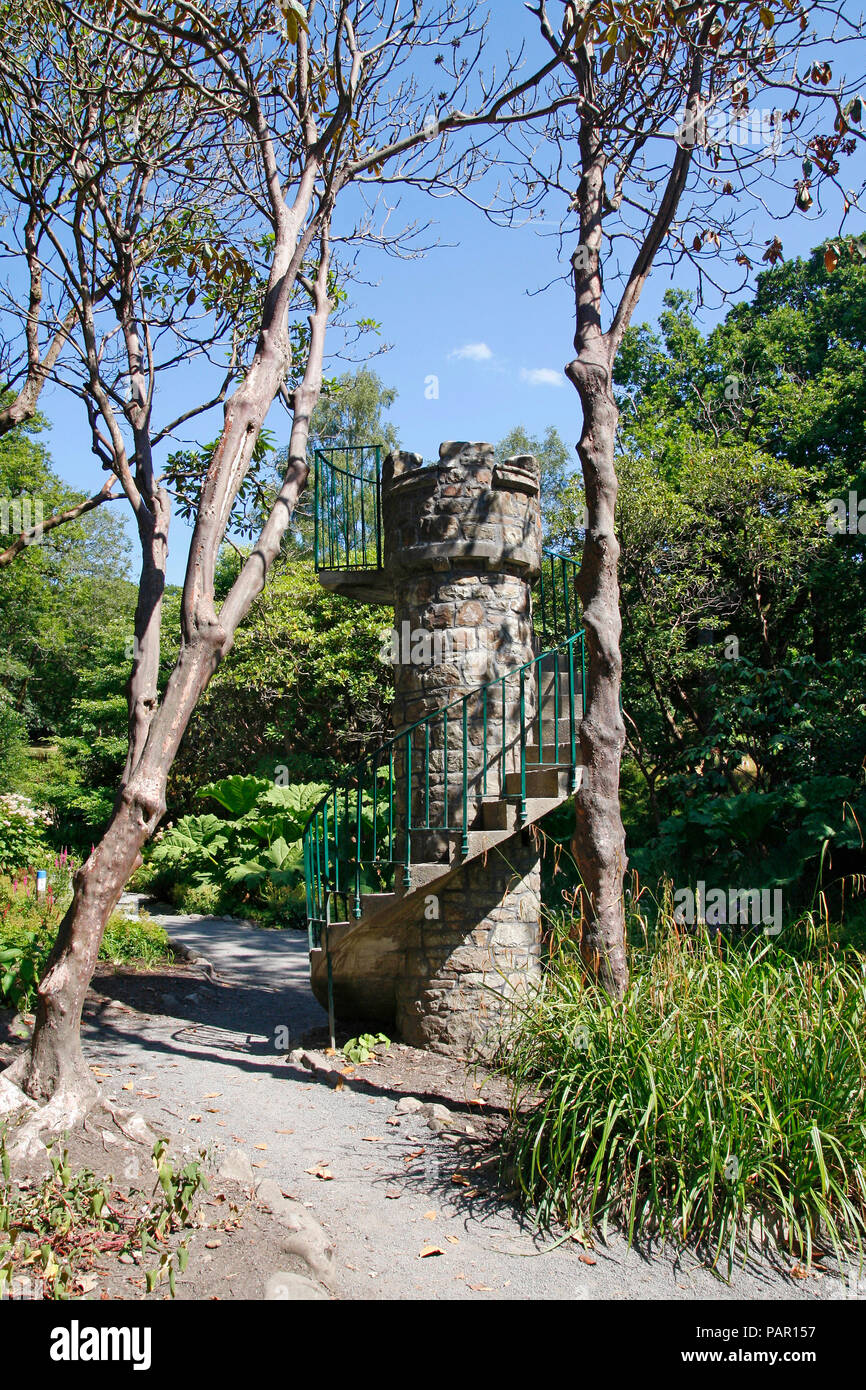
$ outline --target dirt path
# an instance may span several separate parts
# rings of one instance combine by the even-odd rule
[[[338,1089],[286,1056],[312,1028],[321,1030],[326,1018],[308,990],[306,940],[294,932],[267,932],[233,921],[154,914],[173,938],[209,958],[217,971],[213,980],[170,972],[138,981],[108,976],[94,983],[105,1004],[87,1010],[84,1034],[87,1053],[107,1073],[101,1082],[111,1098],[136,1105],[158,1129],[162,1123],[193,1145],[243,1150],[252,1161],[256,1177],[274,1177],[284,1192],[302,1200],[337,1245],[336,1295],[343,1298],[694,1299],[841,1297],[840,1283],[829,1275],[793,1281],[764,1263],[736,1271],[729,1286],[691,1259],[662,1252],[647,1259],[619,1239],[586,1252],[571,1240],[542,1254],[553,1238],[536,1239],[527,1223],[485,1177],[492,1172],[483,1142],[485,1111],[469,1078],[452,1074],[446,1094],[453,1111],[476,1132],[468,1137],[432,1131],[424,1113],[395,1114],[401,1094],[431,1100],[425,1055],[395,1047],[386,1067],[361,1068]],[[431,1246],[442,1253],[420,1255]]]

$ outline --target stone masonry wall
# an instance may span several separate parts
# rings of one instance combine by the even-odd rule
[[[412,860],[431,862],[452,853],[463,827],[464,763],[467,770],[469,827],[477,824],[486,748],[488,793],[501,794],[504,772],[516,768],[520,683],[510,673],[535,655],[530,585],[541,568],[541,539],[538,469],[527,455],[497,463],[491,444],[443,443],[438,463],[427,465],[415,454],[395,453],[386,460],[383,476],[384,563],[392,578],[400,659],[395,666],[394,732],[398,732],[487,682],[509,677],[486,696],[486,737],[483,698],[467,701],[467,752],[464,760],[462,701],[449,714],[446,745],[445,720],[439,719],[412,734]],[[405,948],[397,990],[398,1025],[405,1040],[447,1051],[465,1052],[501,1018],[508,993],[526,988],[538,975],[540,946],[540,860],[528,836],[518,832],[500,850],[468,863],[437,895],[415,895],[405,904]],[[400,741],[395,759],[398,804],[407,796],[407,747]],[[526,682],[527,719],[532,715],[533,682]],[[503,702],[506,734],[503,753]]]
[[[404,950],[401,975],[396,986],[396,1021],[402,1039],[412,1045],[467,1056],[484,1042],[489,1052],[500,1028],[510,1019],[509,1000],[532,988],[540,978],[540,859],[536,845],[517,834],[501,851],[493,850],[485,860],[473,859],[441,892],[411,899],[412,913],[400,927]]]
[[[492,444],[443,443],[438,464],[424,465],[418,455],[398,453],[386,460],[382,485],[386,567],[393,576],[396,632],[403,640],[401,657],[411,656],[414,643],[420,658],[399,660],[395,668],[395,697],[392,720],[395,733],[530,660],[534,653],[530,586],[541,566],[541,539],[538,474],[536,461],[526,455],[497,464]],[[450,709],[447,728],[442,718],[412,737],[413,825],[443,826],[446,809],[445,742],[448,749],[447,820],[455,828],[463,825],[463,749],[462,704]],[[505,768],[513,768],[520,693],[519,679],[513,677],[467,704],[467,758],[471,825],[484,763],[486,702],[488,791],[496,792],[503,770],[503,700],[505,707]],[[397,758],[399,795],[405,800],[405,748],[400,744]],[[527,685],[524,698],[531,700],[534,692]]]

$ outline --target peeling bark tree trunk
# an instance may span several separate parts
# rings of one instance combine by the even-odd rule
[[[325,330],[331,305],[327,294],[329,255],[327,234],[323,230],[307,361],[303,380],[294,393],[289,458],[278,497],[253,550],[219,612],[215,609],[213,582],[215,558],[268,409],[285,380],[290,363],[286,308],[290,279],[309,244],[309,235],[296,247],[291,227],[282,261],[278,250],[272,281],[273,289],[254,364],[226,407],[224,433],[208,469],[188,563],[183,608],[181,649],[158,709],[150,706],[148,673],[155,669],[147,653],[135,663],[140,675],[130,685],[130,757],[113,814],[105,834],[75,877],[73,900],[64,917],[38,989],[35,1031],[29,1052],[8,1071],[9,1078],[34,1100],[62,1102],[68,1096],[70,1115],[81,1115],[81,1098],[95,1095],[96,1087],[82,1054],[80,1029],[83,1006],[108,918],[164,812],[168,775],[191,716],[214,671],[230,649],[237,628],[263,586],[308,475],[306,452],[311,416],[321,389]],[[143,639],[159,645],[158,626],[151,621],[161,596],[160,564],[146,561],[142,578],[145,589],[136,618]],[[132,761],[132,746],[140,739],[141,754]]]
[[[85,1063],[80,1044],[80,1025],[85,996],[95,968],[104,928],[131,872],[140,860],[140,849],[158,822],[159,817],[144,819],[144,810],[136,798],[125,799],[113,815],[109,828],[76,876],[73,900],[62,922],[38,992],[35,1029],[30,1051],[10,1072],[10,1076],[33,1100],[46,1101],[63,1093],[85,1098],[96,1094],[96,1084]]]
[[[591,972],[613,998],[622,998],[628,985],[623,882],[627,862],[619,796],[620,762],[626,731],[620,708],[621,662],[621,625],[618,565],[620,549],[615,533],[616,476],[615,447],[618,409],[613,391],[614,360],[661,243],[669,230],[685,185],[691,157],[689,146],[678,146],[658,210],[634,261],[609,330],[602,331],[603,281],[603,218],[615,205],[604,188],[608,165],[598,114],[595,70],[584,45],[565,59],[575,80],[580,118],[579,142],[581,178],[575,201],[580,221],[579,243],[572,258],[575,310],[574,359],[565,370],[580,396],[584,423],[578,448],[583,474],[588,523],[577,587],[583,604],[588,656],[588,685],[580,731],[584,776],[576,798],[576,829],[573,848],[582,881],[581,953]],[[704,111],[700,93],[703,68],[700,48],[692,57],[686,113],[694,128]],[[703,23],[707,32],[712,14]]]
[[[576,832],[573,847],[583,887],[582,956],[601,985],[614,997],[621,997],[628,983],[624,928],[623,877],[627,864],[619,798],[620,761],[625,739],[625,728],[620,709],[621,658],[620,647],[621,625],[617,568],[620,548],[614,530],[617,483],[614,462],[614,445],[618,411],[612,390],[611,374],[606,365],[576,361],[569,365],[568,374],[578,390],[583,408],[583,431],[577,448],[582,467],[589,523],[577,586],[582,603],[588,658],[588,685],[580,728],[580,740],[584,773],[576,799]]]

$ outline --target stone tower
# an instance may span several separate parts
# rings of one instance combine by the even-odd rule
[[[533,624],[532,587],[542,569],[539,473],[530,455],[497,461],[492,444],[444,443],[434,464],[400,451],[386,458],[381,476],[382,564],[375,572],[320,573],[325,586],[364,601],[393,603],[395,694],[392,719],[396,842],[388,848],[395,866],[392,890],[367,894],[353,920],[330,923],[311,959],[313,990],[325,1003],[329,962],[337,1017],[394,1026],[411,1043],[463,1055],[511,1015],[509,1000],[538,981],[541,955],[540,856],[531,825],[574,789],[574,767],[565,769],[558,750],[563,736],[561,671],[532,664],[538,653]],[[553,721],[538,706],[556,685]],[[556,738],[556,760],[547,761],[550,737]]]

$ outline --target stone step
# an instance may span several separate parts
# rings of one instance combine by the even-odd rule
[[[543,699],[552,699],[557,683],[554,671],[539,673],[537,687]],[[568,699],[569,680],[567,670],[560,669],[559,678],[560,697]],[[579,699],[580,689],[579,674],[575,675],[575,700]]]
[[[560,769],[556,767],[538,767],[533,770],[527,769],[525,775],[525,793],[527,798],[550,798],[557,799],[567,795],[567,769]],[[519,771],[505,773],[505,792],[507,796],[521,795],[521,777]]]
[[[508,799],[501,799],[483,803],[482,816],[486,832],[498,832],[504,839],[521,827],[535,822],[562,804],[563,796],[552,797],[527,797],[525,818],[521,824],[519,813],[519,797]]]
[[[365,921],[376,915],[382,910],[397,900],[397,892],[392,891],[376,893],[362,893],[360,897],[362,916],[355,920]]]
[[[540,721],[536,718],[527,724],[527,744],[552,743],[555,737],[559,738],[561,744],[568,746],[570,740],[571,726],[571,721],[567,714],[558,720],[554,720],[553,716],[547,717],[546,711],[542,711],[542,717]],[[576,706],[575,713],[575,726],[581,716]],[[539,737],[539,722],[542,730]]]
[[[541,747],[536,743],[528,744],[525,751],[526,766],[542,766],[548,767],[552,765],[565,766],[571,767],[570,756],[571,751],[570,736],[560,738],[558,747],[552,739]],[[575,754],[576,764],[581,763],[581,753],[579,741],[575,737]]]

